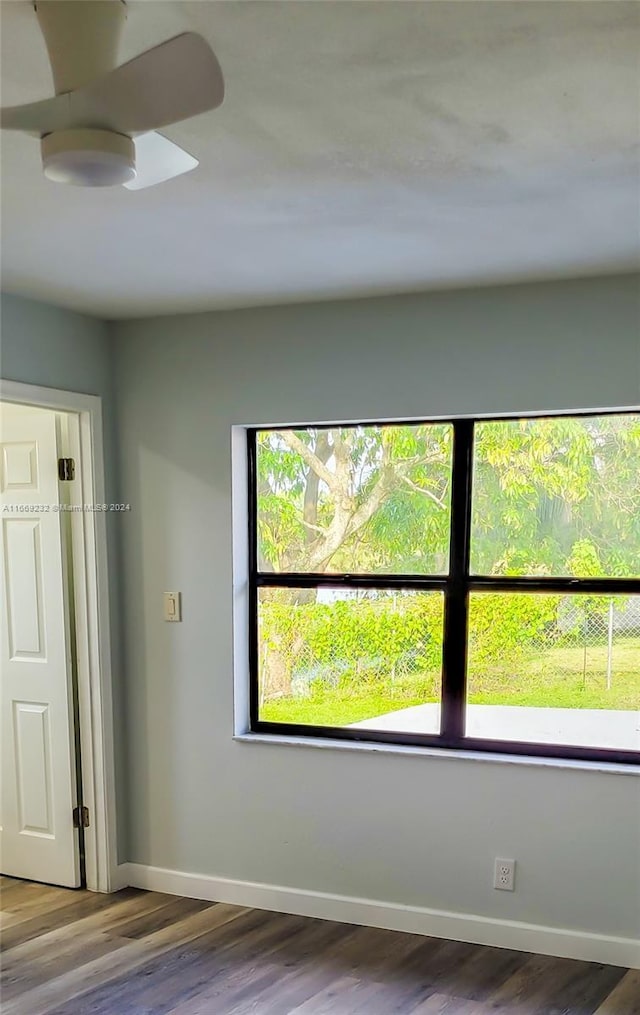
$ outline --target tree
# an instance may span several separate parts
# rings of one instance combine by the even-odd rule
[[[440,424],[419,426],[368,427],[270,431],[259,434],[258,453],[259,488],[258,507],[260,560],[265,570],[325,572],[331,570],[387,572],[416,571],[422,573],[446,570],[450,501],[452,427]]]
[[[259,562],[262,570],[310,572],[344,571],[381,572],[428,572],[446,571],[451,471],[451,426],[436,426],[376,428],[370,427],[268,431],[258,435],[258,490]],[[311,616],[300,613],[294,625],[292,611],[316,601],[316,589],[261,590],[262,641],[269,649],[262,661],[262,686],[273,694],[290,692],[293,661],[304,654]]]
[[[598,566],[600,576],[640,576],[640,416],[610,416],[548,419],[479,423],[476,428],[472,562],[473,571],[481,573],[542,574],[594,576],[593,567]]]
[[[435,424],[287,429],[260,432],[257,439],[258,547],[260,570],[277,572],[446,574],[448,570],[453,434],[451,424]],[[613,415],[583,418],[556,418],[478,422],[475,431],[471,559],[472,571],[481,574],[608,576],[640,576],[640,415]],[[316,589],[261,589],[263,643],[268,649],[261,664],[262,683],[281,695],[290,693],[293,661],[308,656],[316,624],[323,624]],[[508,605],[500,594],[481,597],[483,613],[475,602],[474,638],[487,638],[487,653],[500,633],[502,655],[528,637],[532,644],[557,624],[558,598],[513,596]],[[355,604],[342,617],[344,639],[357,628],[363,649],[378,636],[372,629],[364,640]],[[597,619],[602,611],[599,597],[581,597],[582,607]],[[337,633],[326,651],[337,651]],[[374,610],[368,621],[383,624]],[[404,637],[396,617],[397,638]]]
[[[446,423],[381,427],[341,427],[264,431],[258,438],[259,522],[260,565],[263,570],[434,573],[447,571],[450,516],[452,429]],[[478,573],[545,574],[577,574],[575,544],[590,542],[604,575],[640,575],[640,416],[624,416],[492,421],[476,425],[472,543],[472,567]]]

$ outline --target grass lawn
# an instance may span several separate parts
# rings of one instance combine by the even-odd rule
[[[491,704],[542,707],[629,710],[640,709],[640,637],[617,642],[615,648],[611,691],[606,689],[606,645],[587,648],[586,673],[583,679],[584,653],[582,648],[570,647],[555,648],[532,659],[528,658],[520,663],[495,665],[475,675],[471,664],[469,703],[474,704]],[[308,698],[281,698],[264,703],[260,711],[261,719],[274,722],[342,726],[404,708],[436,701],[433,675],[418,674],[407,678],[399,685],[379,681],[365,686],[354,684],[333,688],[317,683]],[[527,669],[525,677],[513,672],[517,670]]]
[[[426,703],[426,698],[414,696],[392,696],[383,690],[373,689],[369,693],[358,695],[347,695],[339,689],[330,689],[325,692],[317,692],[305,699],[283,698],[263,704],[259,715],[262,720],[276,722],[336,726],[342,726],[384,714],[398,709]]]

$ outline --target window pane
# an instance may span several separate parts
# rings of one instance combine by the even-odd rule
[[[627,750],[640,750],[640,595],[599,596],[497,593],[473,593],[470,598],[467,736],[491,739],[576,745]]]
[[[258,567],[262,571],[442,574],[448,572],[451,480],[452,428],[449,424],[428,424],[266,431],[257,433],[257,483]]]
[[[306,590],[261,588],[259,592],[259,718],[266,721],[340,727],[355,726],[371,729],[435,734],[439,732],[443,618],[443,595],[438,592],[372,590],[318,589]]]
[[[475,428],[471,554],[471,569],[474,574],[575,576],[580,577],[640,577],[640,414],[629,414],[582,418],[572,417],[479,422]]]

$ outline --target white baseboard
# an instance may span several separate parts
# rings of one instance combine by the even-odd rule
[[[628,967],[640,968],[640,941],[629,939],[489,918],[463,913],[456,913],[266,884],[193,874],[128,862],[118,868],[121,885],[188,897],[254,908],[473,943]]]

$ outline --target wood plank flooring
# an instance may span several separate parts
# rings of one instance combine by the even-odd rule
[[[130,889],[108,896],[0,878],[2,943],[1,1015],[394,1015],[640,1015],[640,973],[609,966],[548,957],[179,898]]]

